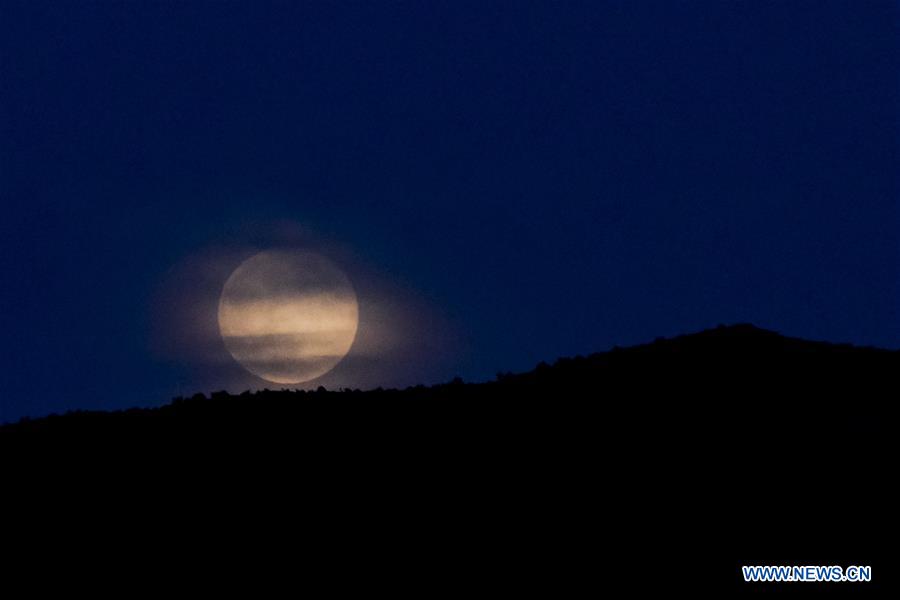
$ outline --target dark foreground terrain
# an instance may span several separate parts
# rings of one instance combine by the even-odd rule
[[[106,548],[101,568],[137,568],[136,580],[152,582],[141,569],[155,559],[154,569],[200,574],[217,583],[248,583],[258,595],[273,581],[308,594],[323,584],[334,595],[516,595],[544,597],[670,595],[725,597],[740,593],[880,596],[896,589],[897,450],[895,413],[900,352],[801,341],[743,324],[539,366],[531,372],[479,384],[454,383],[396,391],[272,392],[179,399],[164,408],[108,413],[81,412],[0,427],[0,444],[6,473],[5,516],[32,533],[19,555],[46,562],[48,552],[84,560],[87,539]],[[744,584],[740,565],[812,565],[873,565],[872,583]]]

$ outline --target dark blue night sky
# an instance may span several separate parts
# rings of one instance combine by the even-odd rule
[[[234,385],[167,348],[167,336],[190,334],[159,315],[184,308],[192,275],[167,284],[190,257],[209,256],[238,245],[264,248],[278,243],[284,229],[303,231],[353,257],[349,265],[416,308],[425,350],[403,372],[372,359],[366,385],[487,379],[561,356],[588,353],[727,323],[748,322],[800,337],[900,348],[900,6],[895,2],[363,2],[351,3],[177,2],[11,2],[0,1],[0,264],[3,274],[0,290],[0,421],[73,409],[160,405],[174,396]],[[338,367],[327,384],[346,385]]]

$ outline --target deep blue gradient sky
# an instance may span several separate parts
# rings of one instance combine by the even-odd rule
[[[177,360],[163,360],[152,351],[154,298],[166,273],[187,257],[269,223],[295,222],[364,259],[371,269],[451,323],[460,344],[420,374],[425,384],[457,375],[474,380],[554,359],[732,322],[751,322],[797,336],[900,348],[900,5],[895,2],[374,2],[332,3],[0,2],[0,333],[0,421],[72,408],[116,408],[164,403],[176,392],[206,391]]]

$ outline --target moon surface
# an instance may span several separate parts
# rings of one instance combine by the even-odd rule
[[[258,253],[241,263],[228,278],[221,293],[218,309],[219,330],[226,348],[236,361],[253,374],[270,382],[282,384],[297,384],[317,378],[332,370],[350,350],[356,335],[359,319],[358,303],[354,289],[344,272],[323,256],[310,251],[275,250]]]

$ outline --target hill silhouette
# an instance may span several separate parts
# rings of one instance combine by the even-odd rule
[[[794,339],[748,325],[735,325],[537,366],[525,374],[498,374],[495,381],[471,384],[460,381],[398,390],[272,391],[179,398],[164,407],[113,412],[74,412],[0,427],[0,446],[33,481],[45,499],[83,488],[127,490],[142,503],[167,507],[156,526],[164,530],[198,512],[191,524],[225,545],[236,539],[265,548],[270,542],[259,530],[295,537],[315,550],[314,568],[339,579],[351,568],[388,587],[422,577],[460,592],[484,580],[544,593],[639,590],[657,593],[676,587],[697,596],[785,590],[785,584],[743,584],[739,566],[772,564],[873,565],[872,584],[847,584],[839,591],[882,592],[892,579],[885,549],[892,543],[894,419],[900,352]],[[790,584],[791,592],[814,593],[839,584]],[[191,497],[189,508],[173,499]],[[257,526],[245,531],[247,514]],[[222,518],[230,533],[222,539]]]

